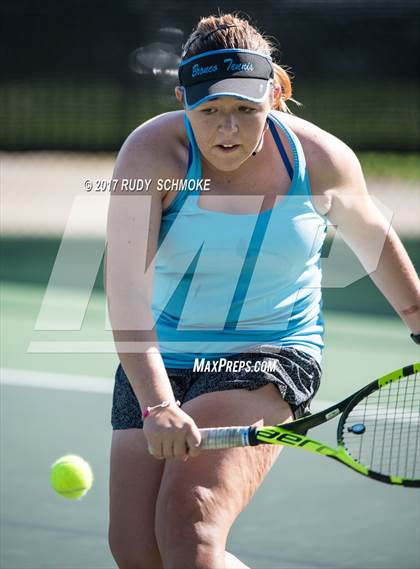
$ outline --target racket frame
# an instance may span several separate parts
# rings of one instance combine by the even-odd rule
[[[420,362],[399,369],[373,381],[340,402],[312,415],[306,416],[289,423],[274,426],[252,427],[236,427],[205,429],[199,429],[202,436],[201,448],[206,449],[216,449],[246,446],[255,446],[261,444],[276,444],[291,447],[296,447],[337,460],[361,474],[384,483],[412,487],[420,487],[420,480],[409,480],[394,476],[389,476],[373,471],[354,460],[346,450],[342,434],[346,418],[350,412],[363,398],[391,382],[398,380],[420,371]],[[308,430],[327,422],[341,414],[337,430],[337,449],[311,438],[306,436]]]

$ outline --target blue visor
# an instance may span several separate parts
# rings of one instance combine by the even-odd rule
[[[210,51],[194,56],[183,61],[178,70],[179,81],[184,90],[186,107],[190,110],[207,100],[222,96],[233,96],[254,102],[261,102],[265,99],[269,86],[273,79],[274,73],[271,58],[250,50],[236,49],[227,49]]]

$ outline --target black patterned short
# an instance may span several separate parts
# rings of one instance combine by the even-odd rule
[[[309,412],[310,403],[320,386],[321,368],[317,361],[306,353],[294,348],[269,345],[260,345],[251,351],[230,355],[220,359],[224,365],[221,371],[194,371],[190,369],[166,368],[173,389],[174,395],[182,404],[205,393],[235,389],[243,389],[254,390],[271,383],[277,386],[283,398],[290,406],[296,419]],[[138,401],[121,365],[116,369],[111,423],[114,430],[143,427],[142,415]]]

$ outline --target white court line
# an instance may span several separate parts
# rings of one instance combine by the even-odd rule
[[[9,385],[21,387],[28,387],[87,392],[96,393],[104,393],[108,394],[112,393],[114,383],[113,378],[107,378],[77,375],[72,375],[48,372],[38,372],[6,368],[0,368],[0,385]]]

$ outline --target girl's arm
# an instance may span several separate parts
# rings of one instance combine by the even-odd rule
[[[120,180],[115,191],[111,194],[107,226],[106,272],[105,278],[108,309],[115,343],[119,358],[136,395],[143,407],[156,405],[166,400],[175,401],[173,393],[160,352],[151,311],[154,259],[156,251],[162,210],[161,193],[156,191],[156,179],[166,176],[166,169],[170,167],[170,159],[162,160],[162,142],[159,131],[146,123],[131,134],[119,152],[112,178]],[[148,192],[125,192],[121,181],[131,179],[151,180]]]
[[[318,188],[323,187],[322,194],[328,203],[328,217],[332,224],[338,227],[343,238],[357,256],[375,284],[413,334],[420,334],[420,293],[419,280],[414,267],[399,237],[369,196],[360,164],[354,152],[342,142],[331,135],[327,135],[315,150],[316,161],[312,155],[314,166],[312,176]]]

